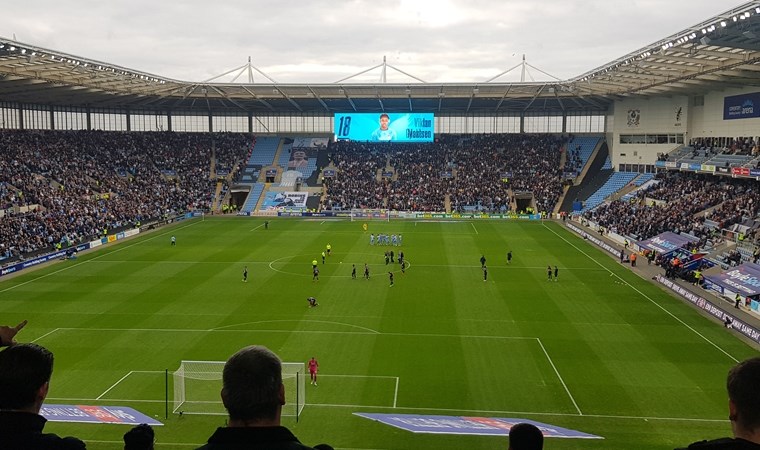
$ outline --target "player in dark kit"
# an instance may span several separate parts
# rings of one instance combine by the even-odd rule
[[[551,281],[552,279],[552,269],[550,265],[548,266],[547,267],[547,276],[548,281]]]
[[[308,297],[307,300],[310,308],[318,306],[318,305],[317,301],[315,297]]]
[[[482,268],[485,267],[486,263],[486,259],[484,255],[482,255],[480,259],[481,266]]]
[[[370,276],[370,271],[368,266],[365,262],[364,269],[364,275],[365,279],[369,280]]]
[[[507,252],[507,263],[510,264],[511,264],[512,256],[512,252],[511,250]]]
[[[483,280],[484,282],[487,281],[488,272],[486,264],[482,266],[483,276]]]
[[[352,264],[352,275],[351,273],[352,279],[356,279],[356,269],[355,264]]]
[[[394,276],[392,272],[388,272],[390,284],[390,287],[393,287],[394,285]]]
[[[247,282],[248,274],[248,270],[246,265],[244,268],[243,274],[243,278],[242,281],[245,282]]]
[[[313,281],[319,281],[319,271],[318,267],[315,267],[313,270]]]
[[[555,264],[554,269],[554,280],[555,282],[558,281],[558,268]]]

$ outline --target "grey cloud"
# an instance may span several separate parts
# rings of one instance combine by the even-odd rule
[[[387,1],[382,3],[359,0],[342,1],[209,1],[193,0],[170,2],[140,0],[111,2],[32,0],[23,4],[17,2],[4,5],[0,23],[0,37],[15,34],[25,42],[164,76],[198,82],[243,64],[250,55],[255,65],[281,82],[331,82],[380,63],[384,54],[390,63],[426,80],[478,82],[518,64],[523,53],[530,63],[559,78],[573,77],[722,12],[729,7],[716,7],[715,1],[595,0],[503,1],[495,0]],[[323,70],[313,71],[313,65],[324,65]],[[533,72],[540,80],[548,77]]]

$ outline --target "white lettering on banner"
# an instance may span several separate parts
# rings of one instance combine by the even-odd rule
[[[137,418],[136,417],[122,410],[119,409],[103,408],[107,411],[112,415],[118,418],[125,418],[130,420],[134,420]]]

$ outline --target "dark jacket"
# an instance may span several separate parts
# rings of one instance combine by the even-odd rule
[[[740,438],[722,438],[717,440],[695,442],[683,449],[675,449],[678,450],[756,450],[760,450],[760,445]]]
[[[87,448],[84,442],[74,437],[60,437],[51,433],[41,433],[47,420],[43,417],[37,414],[25,412],[0,411],[0,449],[7,450],[83,450]]]
[[[298,440],[287,428],[281,426],[277,427],[221,427],[208,439],[208,443],[196,450],[311,450],[315,448],[301,444]],[[316,448],[324,450],[332,450],[332,447],[322,444]]]

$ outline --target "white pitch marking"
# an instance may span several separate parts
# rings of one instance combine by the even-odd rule
[[[128,377],[134,372],[130,371],[100,395],[94,400],[99,400],[115,387],[122,381]]]
[[[637,288],[626,281],[613,272],[608,268],[597,261],[578,247],[553,230],[545,224],[543,225],[550,231],[584,255],[613,275],[632,289],[677,321],[727,356],[736,363],[740,362],[733,356],[699,332],[672,313],[656,302]]]
[[[399,377],[395,377],[396,379],[395,387],[394,398],[393,407],[396,408],[397,406],[398,391],[399,383]]]
[[[59,328],[57,328],[37,338],[30,342],[34,343],[42,339],[59,330],[61,329]]]
[[[541,338],[536,338],[539,345],[546,356],[548,360],[564,388],[576,409],[579,415],[584,416],[573,396],[572,395],[550,356],[544,346],[540,339]]]

